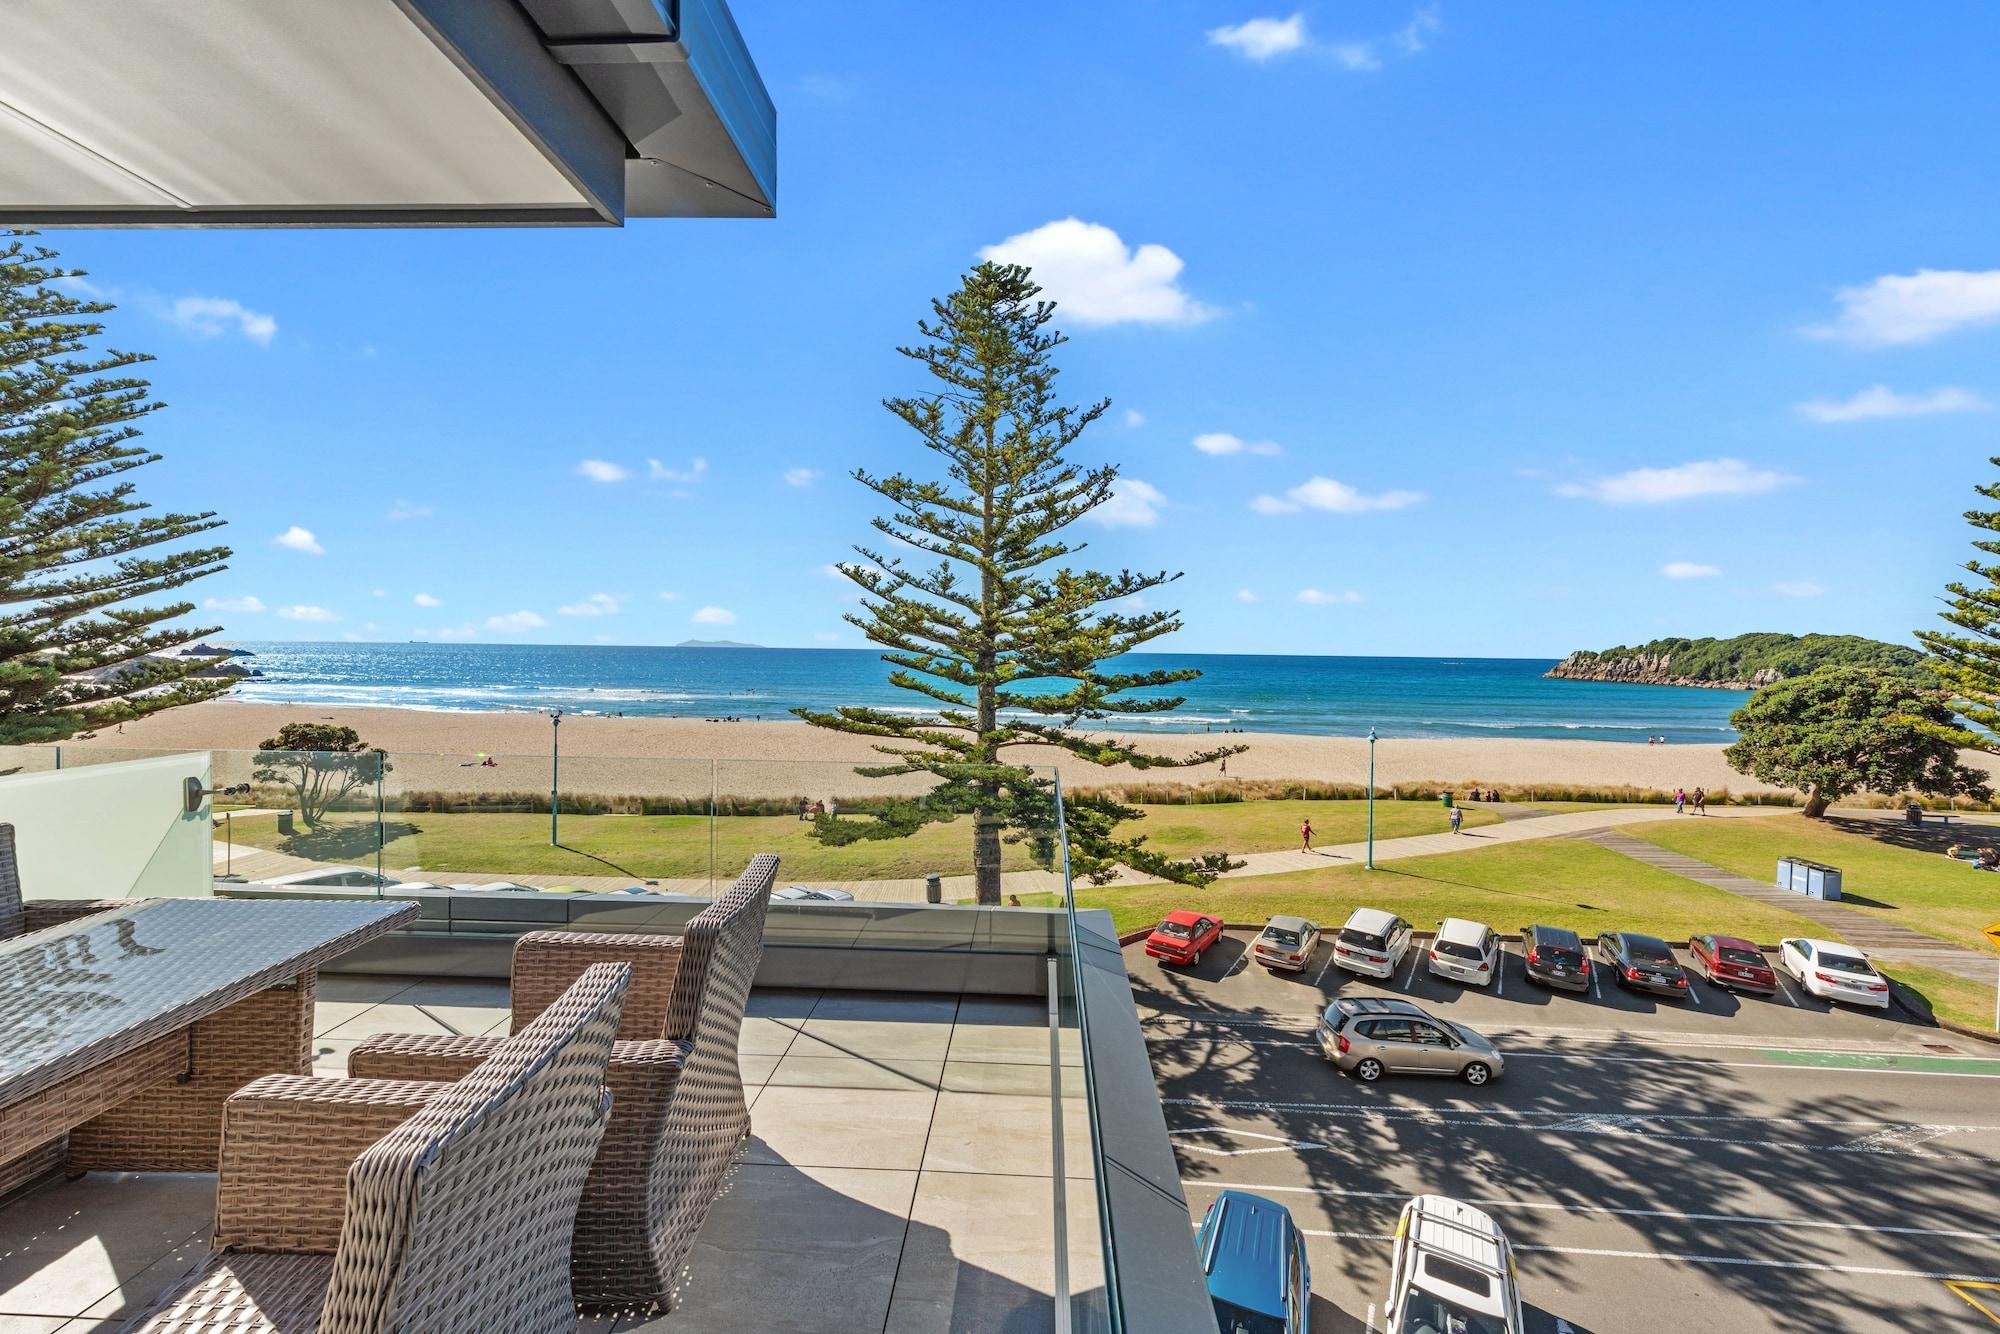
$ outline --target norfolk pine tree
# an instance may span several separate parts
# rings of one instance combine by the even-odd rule
[[[192,677],[210,659],[150,656],[215,632],[213,628],[166,628],[194,607],[186,601],[147,607],[132,604],[221,569],[230,552],[223,547],[154,550],[221,525],[213,514],[150,514],[122,475],[160,457],[130,442],[141,433],[137,421],[163,405],[149,399],[146,381],[121,373],[150,358],[138,353],[88,350],[103,328],[91,318],[112,307],[66,294],[56,283],[79,274],[56,266],[54,251],[1,232],[0,236],[0,413],[0,745],[58,741],[76,732],[212,697],[232,685],[231,679]]]
[[[870,777],[926,773],[938,780],[926,798],[889,802],[873,821],[819,819],[815,833],[828,842],[907,836],[926,823],[971,815],[977,901],[999,903],[1002,838],[1027,839],[1038,862],[1052,864],[1057,838],[1053,784],[1008,753],[1027,746],[1054,746],[1093,765],[1147,767],[1202,765],[1245,749],[1229,745],[1174,759],[1078,730],[1079,723],[1172,711],[1179,697],[1128,698],[1124,692],[1193,680],[1197,670],[1111,671],[1103,663],[1181,627],[1175,611],[1137,609],[1127,600],[1180,578],[1179,574],[1077,571],[1056,563],[1084,548],[1060,534],[1112,497],[1116,467],[1086,468],[1065,458],[1067,449],[1109,406],[1108,399],[1080,409],[1057,402],[1051,353],[1067,339],[1047,326],[1054,312],[1024,267],[984,263],[918,325],[922,344],[898,349],[940,382],[933,393],[884,401],[944,465],[941,480],[852,473],[895,508],[872,524],[892,545],[855,547],[859,559],[836,567],[862,590],[862,610],[845,617],[885,651],[891,683],[929,698],[930,712],[917,717],[862,706],[793,711],[813,725],[879,739],[874,748],[892,760],[856,771]],[[1114,827],[1141,814],[1107,797],[1066,792],[1063,806],[1072,868],[1101,879],[1121,864],[1172,880],[1205,884],[1218,863],[1177,862],[1146,849],[1143,836],[1119,838]]]
[[[1967,561],[1964,567],[1973,579],[1952,582],[1946,586],[1946,609],[1938,614],[1955,630],[1918,630],[1915,636],[1930,655],[1929,665],[1953,699],[1955,712],[1974,727],[1962,726],[1954,720],[1922,724],[1934,735],[1964,747],[2000,753],[2000,510],[1966,511],[1964,518],[1984,535],[1972,541],[1980,556]],[[2000,483],[1991,482],[1975,487],[1980,496],[2000,503]],[[2000,456],[1988,460],[2000,467]]]

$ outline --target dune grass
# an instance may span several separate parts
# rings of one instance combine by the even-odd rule
[[[1933,851],[1897,844],[1913,835],[1904,825],[1888,822],[1809,820],[1799,814],[1723,820],[1672,819],[1626,826],[1622,832],[1762,882],[1774,879],[1777,859],[1792,854],[1842,868],[1845,905],[1966,948],[1992,949],[1982,928],[2000,922],[2000,875],[1982,873]],[[1995,830],[1973,825],[1965,834],[1951,833],[1950,839],[1992,840]]]

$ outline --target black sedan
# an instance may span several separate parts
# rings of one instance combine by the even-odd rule
[[[1658,938],[1629,932],[1616,931],[1599,934],[1596,947],[1599,958],[1610,969],[1613,980],[1622,988],[1643,991],[1658,995],[1684,998],[1688,995],[1689,979],[1668,945]]]

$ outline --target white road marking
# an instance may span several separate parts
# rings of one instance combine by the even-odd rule
[[[1495,981],[1497,990],[1496,994],[1504,997],[1504,986],[1507,955],[1504,949],[1498,953],[1496,960],[1496,974]]]
[[[2000,1233],[1887,1225],[1848,1223],[1828,1220],[1580,1205],[1557,1201],[1535,1201],[1506,1198],[1466,1197],[1463,1202],[1483,1209],[1505,1209],[1713,1223],[1735,1226],[1771,1227],[1933,1237],[1983,1241],[2000,1241]],[[1262,1184],[1184,1180],[1182,1184],[1219,1189],[1239,1189],[1278,1194],[1303,1194],[1338,1198],[1401,1201],[1409,1199],[1409,1192],[1348,1190],[1338,1188],[1274,1186]]]
[[[1402,989],[1407,993],[1413,983],[1420,951],[1412,947],[1405,951],[1410,957],[1410,967]]]
[[[1597,967],[1592,967],[1591,972],[1591,978],[1592,994],[1594,999],[1601,999],[1601,994],[1599,986],[1599,976],[1601,969]]]
[[[1327,970],[1331,966],[1333,959],[1333,951],[1329,949],[1326,957],[1314,979],[1313,986],[1318,989]]]
[[[1374,1334],[1375,1328],[1375,1319],[1376,1305],[1372,1300],[1367,1307],[1364,1329],[1370,1334]]]
[[[1697,990],[1694,986],[1692,980],[1688,980],[1685,994],[1697,1007],[1701,1007],[1702,1003]]]

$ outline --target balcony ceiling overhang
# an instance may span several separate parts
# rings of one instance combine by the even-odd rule
[[[764,217],[774,213],[775,111],[723,0],[9,0],[0,41],[0,226],[620,225],[627,217]]]

